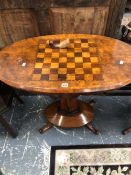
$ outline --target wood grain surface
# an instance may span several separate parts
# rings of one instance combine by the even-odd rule
[[[100,6],[98,7],[88,7],[66,8],[68,7],[62,8],[51,8],[50,11],[50,21],[51,29],[53,34],[70,33],[78,33],[97,34],[104,35],[106,27],[108,15],[109,6],[106,7]]]
[[[38,26],[37,23],[35,15],[33,10],[29,9],[11,9],[7,10],[1,10],[0,13],[0,48],[1,48],[7,45],[17,41],[20,40],[31,37],[38,36],[39,34]]]
[[[0,80],[14,87],[30,91],[44,93],[81,93],[94,92],[114,89],[119,88],[131,82],[131,46],[121,41],[102,36],[97,35],[77,34],[66,34],[64,35],[58,35],[42,36],[28,39],[17,42],[3,49],[0,53]],[[71,40],[79,40],[81,39],[90,41],[95,42],[95,46],[97,49],[97,57],[99,60],[99,64],[101,69],[99,73],[101,73],[102,79],[78,79],[80,80],[75,79],[70,81],[61,79],[55,79],[55,81],[43,79],[44,80],[33,80],[32,78],[34,71],[38,50],[39,42],[42,40],[50,40],[54,39],[60,40],[67,38]],[[86,53],[86,57],[96,60],[92,54],[92,50],[95,50],[93,45],[89,47],[90,53]],[[95,70],[93,73],[97,75],[98,71]],[[68,47],[67,52],[68,54],[68,50],[72,49]],[[74,55],[74,61],[76,58]],[[50,65],[52,62],[51,58]]]

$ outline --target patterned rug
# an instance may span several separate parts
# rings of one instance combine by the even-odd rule
[[[131,175],[131,144],[129,145],[118,145],[91,146],[73,146],[53,147],[51,148],[50,169],[50,175]]]

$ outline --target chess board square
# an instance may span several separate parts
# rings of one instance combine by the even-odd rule
[[[85,74],[92,74],[92,69],[90,68],[85,68],[83,69]]]
[[[43,66],[43,68],[50,68],[51,67],[51,63],[44,63]]]
[[[67,57],[74,57],[74,52],[67,52]]]
[[[83,68],[83,63],[75,63],[75,68]]]
[[[88,43],[95,43],[95,40],[90,38],[88,39]]]
[[[59,52],[62,53],[67,53],[67,49],[59,49]]]
[[[52,53],[46,52],[48,53],[44,53],[44,57],[52,57]]]
[[[46,47],[46,45],[44,44],[39,44],[39,49],[45,49]]]
[[[90,57],[83,57],[83,63],[91,62]]]
[[[81,39],[81,43],[88,43],[88,39]]]
[[[88,43],[81,43],[81,47],[84,48],[88,48],[88,46],[89,48]]]
[[[66,63],[67,61],[67,57],[60,57],[59,59],[59,63]]]
[[[49,80],[54,81],[56,80],[57,82],[58,78],[58,75],[56,74],[52,74],[49,76]]]
[[[48,74],[46,75],[41,75],[41,80],[45,80],[45,81],[49,80],[49,75]]]
[[[75,38],[74,43],[81,43],[81,39],[76,39]]]
[[[44,58],[44,53],[42,53],[38,52],[37,54],[37,58]]]
[[[41,78],[41,74],[33,74],[32,79],[32,80],[37,81],[39,81]]]
[[[35,66],[35,68],[42,68],[43,67],[43,63],[36,63]]]
[[[75,70],[75,74],[84,74],[84,72],[83,68],[76,68]]]
[[[42,68],[42,74],[50,74],[50,68]]]
[[[66,79],[67,81],[71,81],[75,80],[75,74],[67,74]]]
[[[51,59],[50,62],[54,63],[58,63],[59,62],[59,58],[51,58],[53,59],[49,58]]]
[[[65,52],[59,53],[59,56],[62,57],[66,57],[67,55],[67,53]]]
[[[43,63],[44,58],[37,58],[36,61],[36,63]]]
[[[90,57],[90,53],[88,52],[83,52],[82,55],[82,57]]]
[[[75,63],[67,63],[67,68],[75,68]]]
[[[74,74],[75,74],[75,69],[71,68],[67,68],[67,74],[71,74],[69,75]]]
[[[67,73],[67,69],[65,68],[59,68],[58,70],[58,74],[66,74]]]
[[[74,48],[74,51],[75,53],[80,52],[81,53],[82,52],[82,48]]]
[[[89,48],[81,48],[81,51],[84,52],[89,52]]]
[[[75,75],[75,80],[83,80],[84,78],[84,74],[77,74],[79,75]]]
[[[68,48],[68,52],[74,52],[74,48]]]
[[[93,81],[93,75],[91,74],[85,74],[84,76],[84,80],[89,81]]]
[[[74,63],[75,59],[74,57],[68,57],[67,62],[70,63]]]
[[[46,48],[45,51],[45,53],[52,53],[53,49],[52,51],[52,48]]]
[[[51,68],[58,68],[59,67],[59,63],[51,63]]]
[[[59,53],[55,52],[57,53],[52,53],[52,58],[59,58]]]
[[[75,57],[82,57],[82,52],[76,52],[75,55]]]
[[[70,43],[70,47],[69,45],[70,48],[74,49],[74,43]]]
[[[101,69],[99,68],[92,68],[93,75],[94,74],[100,74],[101,73]]]
[[[51,68],[50,70],[50,74],[58,74],[58,69],[56,68]]]
[[[58,48],[55,48],[51,50],[55,53],[57,52],[58,54],[59,50]]]
[[[66,74],[58,74],[58,79],[61,80],[66,80]]]
[[[44,64],[47,63],[51,63],[51,58],[49,57],[45,57],[44,60]]]
[[[98,63],[99,62],[98,57],[90,57],[91,62],[94,63]]]
[[[91,62],[84,62],[83,64],[83,68],[91,68],[92,66]]]
[[[81,57],[75,57],[75,63],[82,63],[83,62],[83,58]]]
[[[92,62],[91,64],[92,68],[97,68],[101,67],[99,63]]]
[[[74,47],[77,48],[81,48],[81,43],[74,43]]]
[[[59,63],[59,68],[65,68],[67,65],[67,63]]]

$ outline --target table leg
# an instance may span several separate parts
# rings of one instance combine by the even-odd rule
[[[92,132],[97,135],[99,134],[99,130],[95,128],[92,124],[93,123],[89,123],[86,125],[88,129]]]
[[[126,135],[128,132],[131,132],[131,127],[127,128],[126,129],[122,131],[122,134]]]
[[[2,125],[9,133],[13,138],[16,138],[18,134],[16,130],[8,123],[6,119],[2,118],[4,117],[0,115],[0,122]]]
[[[53,124],[49,122],[47,122],[47,124],[43,126],[43,127],[39,129],[39,132],[42,134],[48,130],[53,127]]]
[[[70,94],[60,95],[60,101],[55,102],[48,106],[45,111],[45,115],[49,123],[44,127],[40,129],[41,134],[42,133],[46,131],[54,125],[57,126],[64,128],[74,128],[81,127],[85,125],[95,134],[98,134],[98,130],[93,127],[93,125],[91,125],[91,121],[93,120],[94,116],[93,112],[93,108],[91,104],[83,102],[84,101],[77,100],[77,95]]]

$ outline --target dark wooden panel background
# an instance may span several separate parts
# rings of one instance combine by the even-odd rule
[[[15,41],[34,36],[43,35],[54,33],[88,33],[101,34],[109,36],[116,38],[117,37],[121,21],[126,4],[126,0],[4,0],[0,0],[0,48],[1,48]],[[70,12],[66,20],[67,14],[68,9],[66,8],[70,8]],[[64,18],[61,21],[61,15]],[[59,22],[59,25],[56,25],[57,21]],[[64,20],[64,25],[62,24]],[[58,11],[56,14],[56,10]],[[73,8],[75,9],[71,10]]]

